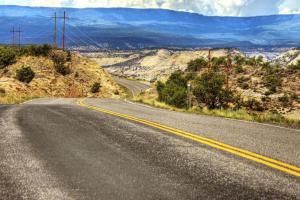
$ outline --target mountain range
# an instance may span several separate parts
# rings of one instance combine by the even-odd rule
[[[55,11],[58,17],[62,17],[64,10],[67,14],[66,27],[66,42],[68,47],[80,47],[122,49],[152,48],[163,47],[185,48],[208,47],[236,47],[240,48],[259,47],[296,47],[300,46],[300,15],[280,15],[249,17],[230,17],[204,16],[199,14],[193,13],[159,9],[104,8],[86,8],[82,9],[72,8],[22,7],[24,6],[0,6],[0,43],[8,44],[12,42],[12,35],[11,31],[13,27],[17,29],[21,28],[21,44],[38,43],[53,43],[54,22],[53,18]],[[61,44],[62,18],[57,18],[57,34],[59,46]]]

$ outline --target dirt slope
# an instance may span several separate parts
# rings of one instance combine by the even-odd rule
[[[68,75],[64,76],[56,72],[52,61],[46,57],[41,57],[25,56],[18,58],[16,63],[4,69],[0,70],[0,103],[12,103],[35,97],[81,97],[92,96],[102,98],[119,98],[122,92],[118,85],[113,80],[110,75],[105,72],[97,63],[81,56],[77,54],[72,54],[72,60],[69,64],[72,72]],[[16,71],[23,66],[26,67],[30,66],[35,73],[35,77],[28,85],[17,80],[16,79]],[[101,85],[101,89],[99,93],[93,94],[89,91],[94,82],[99,82]]]

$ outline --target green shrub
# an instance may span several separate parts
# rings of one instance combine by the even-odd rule
[[[222,108],[227,107],[227,104],[232,101],[233,97],[231,93],[223,88],[225,79],[223,74],[221,74],[214,72],[209,72],[201,75],[201,77],[197,78],[195,81],[194,95],[195,95],[199,103],[204,103],[209,109]]]
[[[199,71],[204,68],[207,68],[208,64],[208,63],[205,59],[201,58],[199,58],[194,60],[193,60],[188,63],[187,71],[191,72],[195,72]]]
[[[294,92],[291,96],[291,99],[294,100],[298,100],[299,98],[299,96],[295,93]]]
[[[95,82],[92,86],[90,91],[92,92],[90,93],[98,93],[100,90],[101,86],[99,82]]]
[[[278,99],[282,104],[284,106],[288,106],[290,102],[290,99],[288,95],[286,94],[285,93],[282,97],[278,97]]]
[[[186,99],[187,101],[187,82],[185,78],[183,73],[179,71],[177,71],[172,74],[166,83],[166,84],[159,82],[158,82],[156,86],[159,97],[159,101],[161,101],[173,106],[175,106],[179,108],[185,108],[187,104]]]
[[[246,65],[255,66],[257,65],[256,58],[254,57],[250,57],[252,58],[247,58],[245,62]]]
[[[244,101],[244,106],[248,109],[253,111],[257,111],[261,112],[264,111],[264,108],[260,102],[254,99],[251,99],[249,100],[245,102]]]
[[[298,60],[296,64],[292,64],[288,65],[287,69],[288,67],[288,70],[293,71],[300,71],[300,60]]]
[[[249,81],[250,79],[251,78],[244,76],[242,76],[238,78],[237,81],[240,86],[242,84]]]
[[[67,62],[71,62],[72,60],[72,56],[70,51],[67,51],[67,55],[66,60]]]
[[[14,63],[16,58],[16,51],[13,49],[9,47],[0,47],[0,69],[2,69]]]
[[[244,57],[240,55],[236,55],[235,57],[234,55],[233,62],[233,63],[239,66],[240,66],[244,65],[246,60],[245,57]]]
[[[235,71],[237,74],[242,73],[244,72],[244,68],[240,65],[238,65],[235,69]]]
[[[241,88],[245,90],[249,89],[249,87],[250,87],[248,83],[245,82],[241,84]]]
[[[213,57],[212,60],[212,65],[213,71],[218,72],[220,69],[221,68],[226,66],[227,65],[227,61],[226,57],[222,56],[223,57]]]
[[[65,76],[71,73],[71,69],[69,67],[62,63],[58,63],[60,64],[56,64],[54,65],[56,72],[64,76]]]
[[[270,93],[275,93],[277,92],[277,88],[281,85],[281,79],[278,75],[272,74],[273,75],[269,75],[265,77],[264,83],[267,88],[268,88]]]
[[[30,67],[22,67],[22,68],[17,70],[16,73],[16,78],[20,81],[26,83],[30,83],[33,79],[35,77],[35,73],[33,71]]]
[[[44,57],[48,56],[50,52],[52,49],[52,47],[51,46],[47,44],[42,44],[44,45],[32,45],[24,47],[22,47],[19,54],[21,55],[34,56],[44,56]]]
[[[57,51],[51,51],[49,54],[50,57],[54,64],[54,67],[56,71],[57,72],[64,76],[69,74],[71,73],[71,69],[67,66],[66,67],[67,54],[66,52],[59,50],[55,50]]]

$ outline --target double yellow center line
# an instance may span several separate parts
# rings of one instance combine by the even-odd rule
[[[265,165],[270,167],[287,173],[295,176],[300,177],[300,168],[289,164],[284,163],[280,161],[269,158],[246,150],[242,149],[214,140],[201,136],[195,134],[180,130],[170,127],[154,122],[138,118],[124,114],[119,113],[104,109],[98,107],[92,106],[85,104],[83,98],[76,103],[80,106],[84,107],[104,113],[126,119],[156,128],[176,135],[185,138],[198,142],[223,151],[228,152],[233,154]]]

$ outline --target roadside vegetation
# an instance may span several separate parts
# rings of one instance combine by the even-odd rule
[[[286,118],[281,110],[293,109],[300,104],[299,91],[294,91],[298,94],[292,92],[292,90],[286,90],[287,86],[283,87],[283,80],[292,72],[300,74],[300,62],[284,67],[274,63],[264,62],[262,57],[257,57],[249,58],[238,55],[232,58],[232,69],[229,71],[227,67],[228,61],[226,57],[212,58],[210,66],[205,58],[201,58],[191,61],[188,65],[186,71],[177,71],[170,75],[166,82],[157,81],[155,88],[156,92],[151,95],[144,93],[134,99],[134,100],[157,107],[180,111],[196,113],[251,121],[281,124],[290,126],[300,128],[300,121],[292,119]],[[261,95],[245,97],[245,91],[252,91],[255,95],[259,91],[266,91]],[[252,79],[256,80],[256,76],[262,77],[260,82],[257,81],[253,83]],[[191,86],[190,92],[188,86],[188,82]]]

